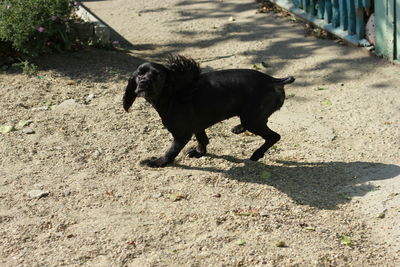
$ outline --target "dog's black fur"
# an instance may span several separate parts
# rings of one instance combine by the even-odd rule
[[[137,96],[144,97],[158,112],[164,125],[171,133],[174,139],[172,144],[163,157],[146,159],[140,163],[152,167],[162,167],[172,162],[194,134],[199,145],[188,152],[189,157],[200,157],[206,154],[206,147],[209,142],[205,129],[220,121],[236,116],[240,116],[241,124],[233,128],[232,132],[238,134],[247,130],[262,137],[266,141],[253,154],[250,159],[256,161],[261,158],[268,149],[280,140],[280,135],[268,128],[266,124],[268,117],[282,106],[285,98],[284,85],[292,83],[295,79],[291,76],[281,79],[275,78],[254,70],[244,69],[234,69],[210,72],[202,74],[199,65],[193,60],[177,55],[171,55],[165,65],[150,62],[140,65],[129,80],[123,99],[123,107],[127,112]]]

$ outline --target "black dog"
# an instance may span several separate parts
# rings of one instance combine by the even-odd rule
[[[163,157],[157,158],[151,158],[140,162],[151,167],[162,167],[172,162],[194,134],[199,145],[189,151],[188,156],[197,158],[206,154],[206,147],[209,142],[205,129],[220,121],[236,116],[240,116],[241,124],[233,128],[232,132],[238,134],[247,130],[265,139],[265,143],[253,153],[250,159],[256,161],[261,158],[268,149],[280,140],[280,135],[268,128],[266,124],[268,117],[282,106],[285,98],[284,85],[292,83],[295,79],[291,76],[281,79],[277,79],[257,71],[246,69],[236,69],[217,71],[200,74],[199,64],[192,60],[179,55],[175,56],[170,55],[166,65],[154,63],[145,63],[140,65],[129,80],[123,99],[123,107],[127,112],[137,96],[144,97],[158,112],[164,125],[171,133],[174,139],[172,144]]]

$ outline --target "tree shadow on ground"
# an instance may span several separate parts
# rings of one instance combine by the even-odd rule
[[[83,51],[60,54],[48,55],[37,59],[35,63],[39,65],[40,70],[52,70],[58,72],[60,75],[68,77],[73,80],[78,80],[94,82],[104,82],[125,79],[132,74],[137,67],[145,61],[144,59],[130,55],[130,54],[123,51],[113,50],[107,50],[91,49],[88,51]]]
[[[229,178],[242,182],[249,183],[264,184],[272,186],[284,193],[296,202],[302,205],[307,205],[321,209],[335,209],[338,205],[349,202],[354,196],[362,196],[377,189],[370,182],[376,180],[381,180],[394,178],[400,174],[400,166],[396,165],[370,162],[309,162],[277,161],[277,165],[268,165],[258,162],[253,162],[249,160],[242,160],[228,155],[220,156],[209,154],[208,157],[222,159],[235,163],[241,163],[245,166],[233,167],[228,170],[206,167],[206,168],[186,166],[178,164],[173,165],[183,169],[208,171],[214,173],[220,173]]]
[[[173,32],[178,38],[163,46],[160,54],[154,55],[161,58],[164,53],[178,53],[187,49],[193,49],[204,50],[203,56],[207,57],[206,50],[233,40],[239,41],[245,45],[247,41],[262,40],[272,40],[265,47],[241,52],[253,63],[267,62],[267,66],[273,59],[275,64],[271,64],[264,70],[272,75],[278,74],[294,60],[301,60],[307,58],[314,57],[323,49],[324,53],[329,53],[335,49],[339,49],[340,45],[333,40],[319,39],[308,35],[306,31],[302,28],[301,23],[293,23],[291,28],[286,18],[278,17],[272,13],[262,14],[255,14],[245,21],[228,21],[229,17],[234,17],[239,13],[251,10],[257,11],[257,4],[249,2],[241,3],[234,3],[226,1],[217,1],[210,5],[200,5],[211,1],[191,1],[183,0],[178,3],[175,22],[182,23],[193,21],[200,21],[206,18],[221,18],[226,22],[221,25],[217,25],[211,29],[207,30],[205,38],[197,38],[199,30],[195,29],[183,30],[177,30]],[[358,79],[359,75],[367,73],[385,61],[375,57],[360,56],[356,57],[350,56],[360,48],[344,47],[341,51],[342,57],[321,57],[315,60],[316,64],[309,66],[304,66],[304,71],[297,74],[297,84],[303,87],[311,84],[309,77],[313,72],[313,76],[324,76],[325,82],[338,83]],[[227,50],[226,54],[222,54],[214,59],[207,59],[207,61],[218,60],[222,58],[232,56],[232,50]],[[204,58],[199,58],[198,61],[202,62]],[[321,74],[321,69],[326,72]]]
[[[129,53],[110,51],[82,52],[47,56],[39,61],[44,63],[44,69],[55,69],[67,76],[83,78],[96,81],[105,81],[113,77],[113,73],[118,72],[123,76],[128,75],[140,64],[149,60],[161,62],[170,53],[182,53],[188,56],[187,50],[196,50],[203,51],[201,58],[194,58],[202,64],[204,71],[212,70],[207,64],[212,61],[216,61],[235,56],[235,52],[229,49],[217,56],[207,53],[208,49],[236,40],[246,45],[246,41],[263,40],[272,40],[264,46],[242,52],[253,64],[265,62],[268,67],[264,71],[271,75],[278,75],[294,61],[313,57],[322,49],[330,50],[336,49],[340,46],[332,40],[323,40],[308,36],[298,23],[288,27],[287,19],[278,17],[272,13],[264,14],[255,14],[257,7],[256,2],[235,3],[224,1],[216,1],[209,5],[210,1],[188,1],[184,0],[177,3],[175,7],[166,7],[155,9],[146,9],[140,10],[141,13],[152,12],[156,16],[160,16],[168,9],[173,9],[176,14],[175,19],[167,23],[171,24],[171,34],[176,37],[166,44],[149,43],[145,41],[131,44],[121,36],[121,43],[128,43]],[[360,57],[355,59],[350,56],[355,50],[349,47],[341,50],[344,56],[318,59],[317,63],[311,66],[304,66],[304,70],[296,74],[296,86],[307,86],[314,84],[310,77],[322,77],[325,82],[338,83],[356,79],[377,67],[383,61],[373,57]],[[199,22],[205,18],[223,18],[220,25],[208,30],[205,35],[199,35],[199,29],[188,28],[188,30],[174,30],[174,23]],[[254,10],[254,15],[245,21],[228,21],[229,17],[249,10]],[[117,33],[118,29],[111,29],[112,33]],[[102,21],[106,24],[112,24],[106,21]],[[118,33],[114,36],[117,40]]]

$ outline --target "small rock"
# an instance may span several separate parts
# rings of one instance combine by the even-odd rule
[[[283,241],[277,241],[277,243],[276,241],[274,245],[277,247],[286,247],[286,243]]]
[[[264,211],[260,211],[259,215],[262,217],[268,217],[269,216],[268,212]]]
[[[85,99],[85,103],[90,103],[96,96],[93,94],[89,94]]]
[[[63,191],[63,196],[66,197],[70,196],[71,194],[71,192],[69,191],[65,191],[64,193]]]
[[[96,159],[100,157],[101,153],[99,150],[97,150],[93,152],[92,155],[94,159]]]
[[[163,194],[161,193],[157,193],[152,196],[155,198],[159,198],[163,196]]]
[[[180,194],[169,194],[168,198],[172,201],[175,202],[185,199],[186,199],[186,195]]]
[[[45,191],[37,189],[36,190],[32,190],[28,192],[27,191],[27,196],[31,198],[35,198],[37,199],[48,196],[49,194],[49,192],[47,191]]]
[[[385,214],[386,216],[385,212],[387,211],[382,211],[384,212],[379,212],[376,216],[376,217],[381,219],[385,218]]]
[[[33,134],[36,132],[34,130],[29,127],[26,127],[22,129],[22,132],[26,134]]]
[[[378,218],[382,218],[381,219],[385,217],[385,213],[378,213],[376,217]]]
[[[240,246],[242,246],[246,244],[246,241],[241,239],[240,239],[236,241],[236,244]]]
[[[71,109],[75,107],[79,106],[79,102],[78,104],[74,99],[68,99],[64,101],[57,106],[56,105],[55,110],[58,110]]]

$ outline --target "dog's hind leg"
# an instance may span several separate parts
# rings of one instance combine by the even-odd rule
[[[255,121],[257,122],[250,120],[246,121],[241,118],[243,124],[246,130],[250,131],[252,133],[260,136],[265,140],[264,144],[259,147],[253,154],[250,158],[252,161],[256,161],[263,157],[266,151],[281,139],[280,135],[277,133],[268,128],[268,127],[264,121]]]
[[[178,137],[174,137],[174,139],[172,144],[168,150],[166,151],[165,155],[159,158],[154,157],[141,161],[141,165],[146,165],[150,167],[163,167],[168,164],[173,162],[174,159],[188,142],[190,140],[191,136],[192,135],[186,135],[188,136]]]
[[[209,143],[209,140],[204,130],[196,133],[195,134],[198,144],[199,145],[195,148],[190,149],[188,153],[188,156],[192,158],[199,158],[205,155],[206,153],[206,147]]]
[[[266,151],[276,143],[280,140],[281,136],[277,133],[268,128],[268,127],[265,123],[263,126],[255,127],[257,128],[250,127],[248,130],[253,133],[257,135],[259,135],[265,139],[265,143],[258,148],[253,154],[250,158],[251,160],[256,161],[263,157]]]
[[[240,124],[235,126],[231,129],[232,134],[233,133],[236,134],[240,134],[246,131],[246,129]]]

